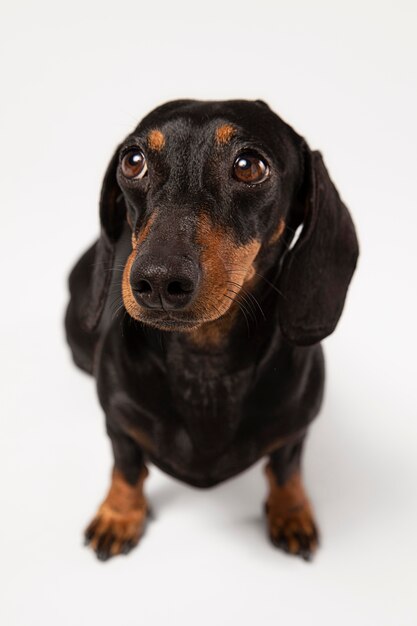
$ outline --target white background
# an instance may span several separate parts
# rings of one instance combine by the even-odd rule
[[[1,229],[1,367],[0,622],[5,626],[173,624],[190,625],[243,624],[415,626],[417,622],[416,571],[417,548],[416,257],[416,11],[414,2],[256,1],[159,4],[155,2],[2,2],[0,34],[1,56]],[[93,381],[73,367],[63,338],[62,320],[66,299],[66,276],[72,264],[98,232],[97,201],[102,174],[116,144],[155,105],[174,98],[263,98],[323,153],[330,171],[355,220],[361,243],[361,259],[337,333],[325,342],[328,371],[327,397],[320,417],[312,429],[305,461],[305,476],[322,531],[323,545],[312,565],[276,552],[267,542],[260,508],[267,492],[260,464],[236,479],[212,490],[200,491],[184,486],[152,469],[146,488],[155,514],[141,546],[130,555],[102,564],[81,543],[81,533],[107,488],[112,461]]]

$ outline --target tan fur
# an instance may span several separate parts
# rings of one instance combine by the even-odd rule
[[[260,241],[254,240],[245,245],[236,244],[223,228],[214,225],[204,214],[199,221],[197,236],[197,240],[202,250],[200,261],[203,271],[203,279],[200,289],[199,296],[193,306],[196,315],[200,318],[201,322],[212,322],[217,319],[217,324],[205,324],[193,332],[193,338],[199,343],[209,340],[217,342],[230,328],[239,309],[234,301],[238,296],[243,285],[248,283],[255,275],[254,262],[260,248]],[[225,319],[218,320],[227,312],[231,314]],[[234,285],[229,284],[228,281],[233,281]]]
[[[119,554],[123,549],[124,543],[129,542],[133,545],[137,544],[143,531],[147,513],[147,505],[143,490],[144,481],[149,472],[144,465],[135,485],[129,485],[117,468],[113,470],[111,485],[107,497],[99,508],[95,517],[85,532],[91,537],[90,545],[94,550],[98,548],[99,542],[107,538],[111,545],[111,555]]]
[[[133,294],[130,282],[130,272],[138,251],[138,247],[144,242],[156,218],[157,213],[155,210],[151,215],[143,228],[139,232],[137,236],[133,231],[131,240],[132,246],[132,251],[128,258],[123,272],[122,281],[122,296],[125,307],[129,314],[137,320],[141,310]]]
[[[314,518],[310,503],[305,493],[299,471],[293,474],[284,485],[279,485],[269,463],[265,468],[270,490],[266,505],[267,517],[270,536],[273,542],[285,541],[288,551],[293,554],[298,553],[303,547],[299,541],[308,542],[310,552],[314,552],[317,548],[318,540],[317,530],[315,526]]]
[[[220,145],[224,145],[228,143],[236,133],[236,129],[232,125],[228,124],[223,124],[216,129],[215,133],[216,143]]]
[[[285,229],[285,222],[282,217],[280,220],[277,228],[270,238],[269,241],[269,245],[271,245],[275,243],[279,240]]]
[[[157,129],[149,131],[147,139],[147,144],[149,149],[155,151],[161,151],[165,144],[165,137],[163,133]]]
[[[135,245],[140,245],[145,241],[148,236],[152,226],[157,216],[157,211],[154,210],[148,219],[145,225],[139,232],[135,240]]]
[[[130,274],[131,268],[136,257],[136,249],[137,245],[136,244],[128,258],[123,272],[122,283],[122,296],[124,305],[126,309],[132,317],[136,318],[140,313],[140,308],[134,297],[131,286],[130,281]]]
[[[189,332],[188,335],[194,345],[196,345],[202,348],[212,348],[218,347],[229,333],[235,321],[238,311],[238,306],[231,306],[228,312],[220,318],[213,321],[204,323]]]

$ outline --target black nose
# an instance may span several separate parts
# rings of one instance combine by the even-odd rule
[[[147,256],[143,257],[138,256],[132,268],[131,275],[131,285],[134,296],[139,304],[151,309],[178,310],[186,307],[194,298],[199,280],[199,273],[197,265],[187,257],[171,257],[165,261],[154,257]]]

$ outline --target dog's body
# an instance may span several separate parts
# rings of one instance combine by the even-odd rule
[[[179,479],[199,487],[209,487],[242,471],[289,438],[293,439],[302,434],[319,410],[324,380],[322,349],[319,344],[307,348],[292,346],[282,340],[279,329],[274,291],[267,284],[259,291],[266,291],[265,298],[258,295],[266,320],[249,334],[244,318],[238,321],[238,326],[231,335],[225,337],[221,346],[199,345],[187,334],[173,332],[164,334],[145,328],[125,317],[123,321],[109,313],[98,350],[94,372],[98,382],[98,392],[110,429],[117,430],[121,426],[134,438],[140,441],[151,461],[165,471]],[[90,343],[88,351],[76,360],[90,370],[93,357]],[[85,258],[78,270],[87,276],[94,261]]]
[[[66,317],[67,334],[76,364],[95,375],[115,458],[112,486],[107,497],[86,533],[101,559],[125,551],[138,542],[147,509],[142,488],[148,459],[170,475],[199,487],[210,487],[239,473],[264,456],[271,458],[267,470],[270,486],[267,510],[270,536],[278,546],[308,558],[317,546],[317,531],[299,473],[301,450],[308,426],[320,409],[324,380],[324,366],[320,340],[332,332],[339,318],[358,253],[354,227],[329,178],[319,154],[310,152],[304,141],[261,102],[234,101],[222,103],[182,101],[167,104],[151,113],[118,150],[105,177],[101,201],[102,236],[80,260],[70,277],[71,300]],[[114,308],[122,296],[127,315],[118,315]],[[296,229],[304,224],[299,241],[289,250]]]

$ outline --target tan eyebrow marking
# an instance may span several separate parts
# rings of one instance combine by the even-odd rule
[[[224,145],[228,143],[232,138],[235,135],[236,131],[235,127],[230,124],[223,124],[217,128],[215,132],[216,142],[220,145]]]
[[[165,136],[161,131],[157,129],[152,129],[148,134],[147,141],[148,147],[152,150],[156,151],[160,151],[164,147],[165,143]]]

